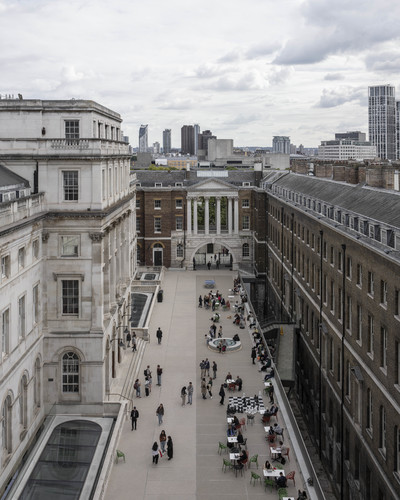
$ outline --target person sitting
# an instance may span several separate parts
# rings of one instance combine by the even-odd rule
[[[283,429],[278,425],[280,424],[275,423],[274,426],[274,430],[275,434],[280,435],[283,439]]]
[[[225,304],[225,300],[222,296],[220,302],[221,306],[224,306]]]
[[[238,444],[242,444],[244,443],[244,439],[242,434],[240,430],[238,430],[237,440]]]
[[[275,478],[275,481],[278,488],[286,488],[287,484],[287,480],[283,473],[284,472],[280,472],[280,473],[279,477]]]
[[[226,309],[230,309],[230,301],[228,301],[230,300],[226,301],[225,305],[226,307]]]
[[[298,495],[297,500],[306,500],[308,499],[306,491],[301,492],[301,490],[298,490]]]
[[[270,372],[264,377],[264,381],[268,381],[270,379],[274,377],[274,368],[272,368]]]
[[[287,455],[288,450],[287,445],[286,447],[282,441],[279,442],[280,454],[280,458]]]
[[[232,437],[236,435],[236,433],[233,423],[231,426],[230,424],[227,430],[227,435],[228,437]]]
[[[241,425],[239,421],[237,416],[235,415],[234,414],[232,426],[236,429],[234,430],[240,429]]]
[[[240,324],[240,317],[238,313],[237,312],[234,316],[234,319],[233,324],[238,325]]]
[[[248,459],[246,450],[242,450],[242,452],[240,456],[237,460],[237,463],[240,464],[244,465],[244,464],[247,460]]]
[[[261,371],[267,371],[267,369],[271,367],[271,359],[267,357],[264,361],[264,363],[262,367],[261,366]]]
[[[230,380],[234,379],[233,378],[231,374],[230,373],[229,371],[225,378],[225,381]]]
[[[273,469],[272,468],[272,467],[269,461],[267,459],[264,466],[264,469],[269,470]]]
[[[233,341],[238,342],[240,341],[240,338],[238,334],[235,334],[233,337]]]

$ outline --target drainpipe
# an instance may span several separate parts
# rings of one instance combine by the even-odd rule
[[[280,318],[281,323],[283,320],[283,311],[284,291],[285,287],[284,272],[284,208],[282,205],[281,210],[281,297]]]
[[[320,293],[319,316],[319,458],[322,459],[322,320],[323,298],[323,245],[324,241],[323,237],[324,235],[323,230],[320,230]]]
[[[344,384],[344,350],[345,342],[346,320],[345,308],[346,302],[346,245],[342,243],[343,257],[343,263],[342,267],[343,271],[342,286],[342,329],[341,352],[341,427],[340,432],[341,454],[341,469],[340,473],[341,489],[341,500],[344,500]]]
[[[294,317],[294,214],[292,211],[291,216],[291,295],[290,299],[291,305],[291,321],[293,321]]]

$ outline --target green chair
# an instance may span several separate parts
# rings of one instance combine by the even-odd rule
[[[264,479],[265,491],[267,487],[267,486],[271,486],[271,490],[273,489],[275,485],[275,481],[271,479],[267,478]]]
[[[222,468],[225,473],[226,471],[227,468],[232,469],[233,467],[233,465],[229,460],[223,459],[223,464]]]
[[[225,450],[226,452],[227,450],[227,446],[220,442],[219,443],[218,453],[221,454],[223,453],[221,452]]]
[[[260,475],[257,474],[253,472],[251,472],[251,476],[250,483],[254,480],[253,486],[255,486],[256,481],[259,480],[260,480],[260,485],[261,483],[261,479]]]
[[[274,464],[276,468],[277,469],[283,470],[283,466],[281,464],[277,463]]]
[[[117,449],[116,452],[116,463],[118,463],[119,459],[122,458],[123,458],[123,459],[125,463],[125,454],[121,451]]]
[[[279,488],[278,491],[278,495],[280,500],[283,498],[288,496],[288,493],[286,488]]]
[[[249,464],[248,466],[249,468],[251,467],[251,463],[256,463],[257,468],[258,470],[258,454],[253,455],[249,460]]]

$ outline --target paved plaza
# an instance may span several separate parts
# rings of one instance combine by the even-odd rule
[[[114,464],[106,491],[105,499],[170,500],[214,500],[225,498],[232,500],[257,499],[278,499],[277,491],[269,488],[265,491],[263,479],[254,486],[250,482],[251,473],[247,469],[236,477],[232,470],[222,471],[223,458],[229,458],[226,454],[218,455],[218,441],[226,443],[226,405],[220,406],[218,393],[228,371],[235,377],[239,375],[243,380],[243,391],[248,396],[258,395],[263,389],[263,375],[252,362],[250,354],[252,341],[248,328],[240,329],[232,324],[231,312],[221,311],[221,324],[223,328],[223,336],[231,337],[238,332],[243,346],[239,351],[221,354],[212,351],[206,346],[205,335],[209,329],[212,311],[198,308],[198,297],[206,292],[204,285],[205,279],[215,279],[217,289],[226,297],[233,284],[234,272],[222,271],[166,271],[161,287],[164,291],[163,302],[155,304],[150,322],[150,342],[146,346],[137,374],[144,388],[143,370],[149,364],[153,375],[153,387],[149,397],[135,398],[134,403],[140,413],[137,431],[131,431],[131,421],[126,419],[117,448],[125,453],[126,461]],[[251,470],[262,476],[262,465],[269,454],[261,418],[257,414],[253,426],[248,426],[244,432],[250,457],[258,453],[258,469],[251,463]],[[205,358],[218,363],[217,377],[214,382],[212,399],[203,400],[200,391],[200,361]],[[151,445],[158,440],[161,429],[171,436],[174,444],[174,457],[169,462],[165,455],[156,466],[152,464]],[[303,482],[296,459],[291,449],[290,460],[284,467],[285,473],[295,471],[296,487],[289,480],[288,493],[297,499],[297,489],[303,487]],[[180,390],[192,380],[194,387],[193,405],[181,406]],[[161,402],[165,408],[164,423],[159,427],[155,411]],[[156,368],[159,363],[163,369],[161,388],[157,386]],[[159,326],[163,332],[162,344],[158,345],[155,333]],[[286,432],[285,444],[292,448],[289,437]],[[286,426],[281,414],[278,421],[282,427]],[[137,356],[127,349],[125,356]],[[269,407],[267,396],[263,396],[264,404]],[[226,403],[231,392],[226,391]],[[279,395],[275,399],[279,407]],[[238,414],[239,419],[246,414]]]

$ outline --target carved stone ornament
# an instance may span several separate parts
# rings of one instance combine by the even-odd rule
[[[102,238],[104,238],[104,233],[100,232],[96,233],[89,233],[89,236],[93,242],[101,242]]]
[[[47,243],[48,239],[49,239],[50,233],[48,232],[43,232],[42,235],[42,241],[43,243]]]

